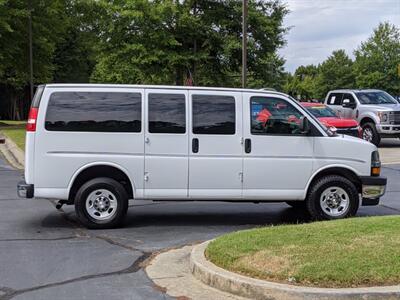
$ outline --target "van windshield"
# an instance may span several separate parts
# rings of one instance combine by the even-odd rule
[[[383,91],[378,91],[380,92],[356,92],[356,94],[361,104],[366,104],[366,105],[370,104],[374,105],[379,104],[377,105],[384,104],[395,104],[397,103],[395,99],[387,93]]]

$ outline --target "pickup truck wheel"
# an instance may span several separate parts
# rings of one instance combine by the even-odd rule
[[[286,201],[286,205],[287,204],[292,207],[298,209],[305,209],[306,205],[305,206],[305,201]]]
[[[113,179],[104,177],[105,178],[96,178],[89,181],[82,185],[78,191],[75,198],[75,210],[79,220],[85,227],[92,229],[96,229],[115,228],[121,224],[126,214],[128,206],[128,196],[126,191],[122,185]]]
[[[369,122],[362,125],[362,137],[363,139],[372,143],[377,146],[379,145],[381,139],[379,134],[377,130],[376,129],[375,124]]]
[[[336,175],[330,175],[321,178],[314,183],[309,192],[306,201],[307,210],[312,218],[316,220],[328,220],[345,218],[350,217],[355,215],[359,206],[359,194],[354,184],[346,178]]]

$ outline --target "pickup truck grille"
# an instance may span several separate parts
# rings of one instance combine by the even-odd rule
[[[350,128],[338,128],[336,132],[339,134],[343,134],[352,136],[356,137],[360,137],[359,136],[358,128],[356,127],[352,127]]]
[[[400,111],[395,111],[397,112],[392,112],[394,113],[389,114],[389,120],[390,124],[400,125]]]

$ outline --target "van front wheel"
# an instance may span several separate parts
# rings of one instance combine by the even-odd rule
[[[110,178],[95,178],[82,185],[78,191],[75,198],[75,211],[81,223],[88,228],[95,229],[115,228],[121,224],[126,214],[128,206],[128,196],[123,186],[118,182]]]
[[[313,219],[318,220],[325,220],[338,219],[350,217],[355,215],[359,206],[359,195],[356,187],[349,179],[336,175],[330,175],[321,178],[314,183],[309,192],[306,201],[307,210]]]

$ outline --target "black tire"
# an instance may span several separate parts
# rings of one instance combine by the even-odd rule
[[[125,189],[120,183],[113,179],[105,177],[100,177],[91,180],[83,184],[79,189],[75,197],[75,211],[80,222],[86,227],[90,229],[101,229],[114,228],[120,226],[124,219],[128,208],[128,195]],[[86,200],[92,192],[99,189],[107,190],[115,196],[117,203],[116,211],[110,219],[102,220],[98,220],[89,215],[89,213],[86,208]]]
[[[336,175],[328,175],[317,180],[311,187],[307,196],[306,203],[306,208],[312,219],[317,220],[325,220],[340,219],[350,217],[355,215],[359,207],[359,195],[356,187],[351,181],[344,177]],[[347,194],[349,199],[348,201],[349,205],[342,213],[342,215],[338,216],[333,216],[323,209],[321,203],[320,199],[324,191],[330,187],[339,187],[344,190]]]
[[[287,204],[293,208],[298,209],[302,209],[302,210],[306,208],[306,205],[305,201],[286,201],[286,205]]]
[[[362,125],[362,127],[363,132],[362,137],[363,139],[368,141],[372,143],[377,146],[378,146],[381,140],[380,134],[378,132],[374,123],[369,122]],[[363,134],[367,131],[371,132],[372,136],[372,137],[370,140],[366,138],[367,137]]]

